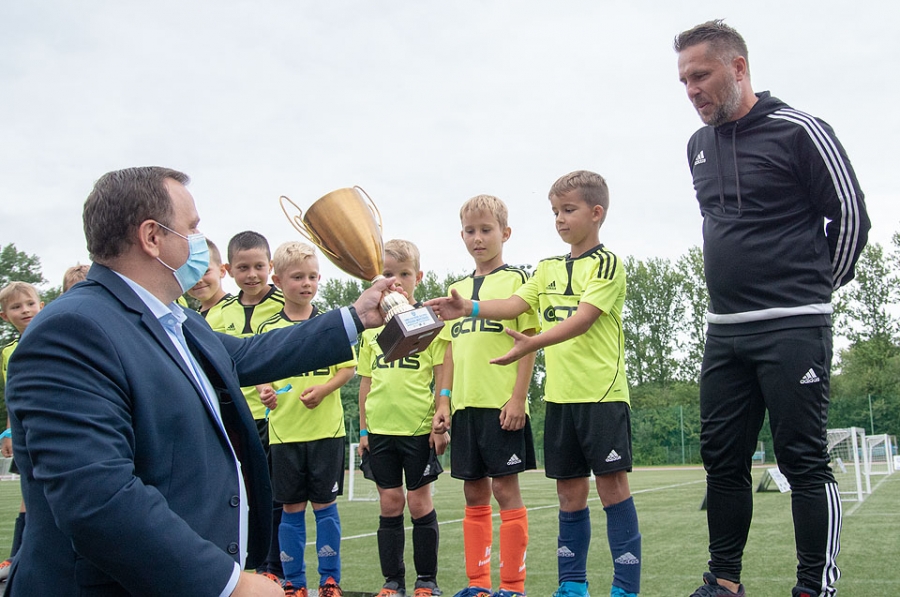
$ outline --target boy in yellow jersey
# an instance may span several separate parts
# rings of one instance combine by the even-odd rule
[[[209,264],[206,271],[199,281],[186,293],[200,302],[199,312],[213,329],[222,328],[220,309],[212,309],[232,296],[222,288],[222,280],[226,274],[226,268],[222,262],[220,252],[215,244],[207,237],[206,242],[209,249]]]
[[[13,325],[20,337],[33,318],[44,306],[35,287],[25,282],[13,281],[0,290],[0,318]],[[20,506],[20,510],[15,522],[12,544],[9,557],[0,563],[0,580],[4,580],[8,577],[13,559],[21,546],[22,536],[26,521],[24,498]],[[10,358],[18,343],[18,338],[5,346],[0,354],[3,382],[6,387],[8,365]],[[9,420],[6,429],[0,436],[0,452],[5,459],[13,457]]]
[[[506,326],[531,335],[537,327],[537,316],[527,311],[504,322],[466,317],[447,323],[440,337],[449,342],[446,352],[442,388],[434,421],[434,430],[446,430],[451,424],[451,403],[454,446],[451,455],[451,475],[464,481],[466,507],[463,523],[466,570],[469,586],[457,593],[457,597],[485,597],[491,594],[492,494],[500,509],[500,581],[497,596],[525,595],[525,562],[528,539],[527,513],[520,493],[518,473],[536,467],[532,434],[528,414],[527,393],[533,371],[534,355],[529,355],[514,366],[503,368],[490,366],[489,359],[505,354],[513,345],[513,339],[505,333]],[[460,209],[461,237],[476,266],[472,275],[449,286],[462,296],[475,300],[506,298],[526,281],[528,275],[523,269],[506,265],[502,254],[503,244],[510,238],[507,207],[499,198],[489,195],[478,195],[465,202]]]
[[[541,261],[532,277],[508,299],[479,302],[465,298],[454,290],[451,297],[428,302],[444,320],[463,316],[496,319],[509,319],[531,309],[541,314],[541,333],[532,337],[508,329],[516,344],[507,354],[490,362],[502,366],[545,347],[546,371],[545,469],[548,477],[556,479],[560,504],[558,545],[559,597],[584,597],[588,595],[586,562],[591,535],[590,515],[587,506],[590,472],[596,474],[596,488],[607,517],[607,535],[614,565],[611,593],[612,597],[632,596],[639,592],[641,557],[641,537],[627,476],[632,467],[629,393],[625,374],[623,329],[621,318],[625,295],[625,272],[619,259],[599,242],[599,229],[608,211],[609,197],[606,182],[599,174],[580,170],[559,178],[550,189],[549,197],[559,236],[570,245],[570,254]]]
[[[319,596],[330,597],[340,596],[341,564],[340,556],[341,526],[336,501],[337,496],[342,494],[344,471],[344,415],[339,389],[353,377],[357,361],[353,360],[259,388],[265,401],[276,398],[268,419],[274,499],[284,506],[278,533],[281,560],[283,565],[285,596],[307,597],[304,551],[307,537],[305,515],[307,502],[311,503],[315,517],[319,581]],[[320,278],[318,261],[312,246],[298,242],[288,242],[279,246],[274,255],[273,281],[284,295],[284,309],[260,325],[258,333],[299,324],[320,314],[312,301],[316,294]]]
[[[379,597],[402,597],[406,592],[404,553],[405,539],[403,520],[404,505],[408,504],[413,527],[412,536],[416,578],[414,589],[416,597],[428,597],[440,595],[436,577],[439,536],[437,518],[432,501],[430,485],[441,471],[435,456],[443,453],[449,440],[444,431],[432,433],[432,420],[435,410],[435,399],[431,384],[439,380],[446,343],[436,338],[423,352],[386,363],[376,340],[382,328],[364,331],[360,344],[359,361],[360,388],[359,393],[360,431],[359,454],[370,463],[380,497],[380,519],[377,538],[381,568],[385,581]],[[385,245],[384,276],[396,278],[414,305],[414,289],[422,279],[418,248],[408,240],[390,240]],[[402,487],[405,474],[406,496]]]
[[[251,231],[243,231],[230,239],[227,249],[228,263],[224,266],[240,289],[238,295],[226,298],[219,303],[213,318],[208,320],[213,330],[234,336],[245,337],[255,334],[261,324],[272,316],[278,314],[284,307],[283,295],[275,286],[268,283],[271,266],[271,254],[267,240],[261,234]],[[267,455],[269,454],[268,425],[266,418],[266,409],[275,405],[274,394],[264,405],[257,387],[250,386],[241,388],[257,426],[260,438]],[[273,513],[273,534],[270,552],[265,563],[256,570],[279,583],[283,577],[277,538],[277,532],[282,511],[279,505],[275,503]]]

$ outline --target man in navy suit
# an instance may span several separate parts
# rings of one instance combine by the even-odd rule
[[[94,262],[86,281],[55,301],[28,327],[10,363],[7,396],[16,458],[28,515],[23,544],[8,580],[8,595],[284,595],[277,583],[241,570],[254,567],[268,552],[272,498],[265,455],[240,387],[286,378],[353,358],[352,347],[360,330],[384,323],[377,303],[393,280],[379,281],[352,306],[331,312],[306,323],[246,339],[214,333],[199,315],[181,309],[174,301],[207,269],[197,212],[184,173],[150,166],[107,173],[96,184],[84,206],[84,226],[88,249]]]

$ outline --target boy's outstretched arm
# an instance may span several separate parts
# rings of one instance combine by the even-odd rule
[[[498,320],[505,320],[514,319],[529,309],[527,302],[516,294],[506,299],[498,299],[482,301],[478,301],[479,308],[475,316],[480,318]],[[430,306],[441,319],[445,321],[471,316],[473,311],[475,301],[463,298],[455,289],[451,289],[451,296],[427,300],[424,305]]]
[[[514,347],[504,356],[491,360],[490,364],[507,365],[516,361],[526,355],[544,347],[563,342],[586,332],[602,313],[600,309],[588,303],[581,302],[575,314],[547,331],[534,336],[527,336],[510,329],[505,330],[515,339]]]

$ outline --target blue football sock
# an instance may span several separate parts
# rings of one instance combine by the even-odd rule
[[[617,586],[630,593],[639,593],[640,589],[641,563],[641,537],[638,526],[638,520],[633,498],[630,497],[624,501],[606,508],[608,541],[614,565],[613,585]]]
[[[586,508],[580,511],[572,512],[559,511],[558,566],[559,583],[568,582],[585,583],[587,580],[586,565],[591,536],[590,508]]]
[[[324,584],[328,577],[332,577],[336,583],[340,583],[341,575],[340,545],[341,539],[341,525],[337,505],[333,503],[328,507],[314,511],[316,520],[316,542],[318,562],[318,571],[320,575],[320,586]]]
[[[278,535],[280,547],[280,556],[282,563],[285,580],[290,581],[294,587],[307,587],[305,570],[304,551],[307,537],[305,517],[305,511],[295,512],[286,512],[282,514]]]

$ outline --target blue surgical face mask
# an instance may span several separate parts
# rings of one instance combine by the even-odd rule
[[[183,293],[187,291],[195,285],[207,271],[209,264],[209,249],[205,237],[202,233],[198,233],[185,236],[158,222],[159,226],[188,241],[189,249],[189,255],[186,262],[177,269],[170,266],[157,257],[160,263],[172,271],[181,288]]]

